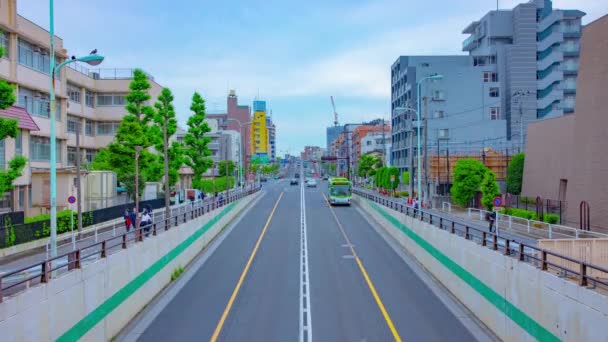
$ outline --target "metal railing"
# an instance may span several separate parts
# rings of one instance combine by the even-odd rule
[[[448,219],[423,209],[416,209],[388,198],[369,193],[358,189],[353,189],[353,193],[357,195],[419,220],[438,227],[451,233],[476,242],[495,251],[500,251],[505,255],[516,258],[520,261],[534,265],[544,271],[551,271],[565,278],[574,277],[580,286],[584,286],[608,288],[608,269],[589,263],[583,260],[579,260],[528,244],[502,235],[498,232],[489,232],[484,229],[470,226],[464,223]],[[573,269],[564,265],[578,264],[578,269]],[[597,276],[589,276],[590,272]]]
[[[136,69],[126,68],[98,68],[96,69],[88,68],[79,63],[71,63],[66,66],[72,69],[94,79],[107,79],[112,80],[129,79],[133,79],[133,71]],[[144,71],[150,80],[154,80],[154,77],[148,73]]]
[[[153,237],[181,224],[197,218],[216,209],[259,191],[260,187],[229,193],[225,198],[215,198],[191,202],[179,207],[176,214],[168,218],[164,218],[164,213],[155,215],[151,223],[147,225],[138,227],[130,231],[99,241],[95,241],[89,245],[52,258],[46,258],[44,261],[30,264],[13,271],[0,275],[0,304],[6,295],[13,295],[34,285],[42,283],[47,283],[59,275],[82,267],[85,263],[89,263],[131,246],[136,243],[141,242],[150,235]]]

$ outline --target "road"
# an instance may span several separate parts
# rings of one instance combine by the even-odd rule
[[[263,197],[236,223],[198,269],[193,269],[191,278],[167,304],[156,311],[152,309],[142,315],[153,315],[142,334],[129,335],[141,341],[199,341],[203,340],[236,341],[377,341],[402,340],[425,341],[475,341],[470,332],[404,260],[370,224],[355,207],[329,207],[324,197],[326,183],[320,182],[319,187],[290,186],[288,180],[265,183]]]

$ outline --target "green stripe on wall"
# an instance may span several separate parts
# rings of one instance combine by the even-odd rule
[[[366,199],[370,206],[401,231],[419,246],[431,255],[438,261],[498,309],[533,337],[540,341],[560,341],[560,339],[545,328],[490,287],[451,259],[424,239],[384,210],[375,203]]]
[[[203,226],[157,261],[109,298],[58,338],[57,341],[77,341],[82,337],[114,310],[123,303],[140,288],[189,247],[215,224],[231,211],[238,202],[233,202]]]

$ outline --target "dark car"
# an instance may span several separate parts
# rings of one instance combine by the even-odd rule
[[[294,175],[296,179],[300,178],[300,177],[299,173],[295,173],[295,175]]]
[[[298,179],[294,178],[293,177],[290,181],[290,185],[298,185]]]

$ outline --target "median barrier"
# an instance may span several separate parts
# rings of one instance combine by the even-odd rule
[[[88,264],[73,264],[68,271],[54,278],[9,297],[5,297],[0,304],[0,336],[2,341],[73,341],[80,340],[109,341],[171,281],[171,274],[176,268],[186,266],[218,235],[222,229],[261,194],[256,192],[251,195],[235,199],[229,204],[207,211],[197,217],[198,213],[193,213],[189,222],[183,214],[183,222],[178,226],[171,226],[157,235],[156,226],[148,238],[136,233],[136,242],[110,253]]]
[[[587,286],[594,280],[587,270],[580,270],[584,275],[578,283],[548,270],[549,266],[556,267],[547,257],[547,252],[539,250],[529,254],[524,253],[522,244],[518,244],[513,251],[516,242],[507,240],[500,246],[496,244],[496,235],[492,235],[492,242],[486,246],[488,233],[483,232],[483,242],[474,240],[469,234],[469,226],[464,236],[455,232],[453,223],[449,224],[441,219],[433,225],[433,217],[423,213],[422,220],[406,215],[402,207],[394,210],[373,201],[369,194],[353,195],[353,203],[358,206],[405,249],[479,319],[501,339],[507,341],[539,340],[544,341],[604,341],[608,335],[608,299],[603,288],[595,290]],[[533,261],[537,256],[539,261]],[[579,264],[588,267],[586,263]]]

